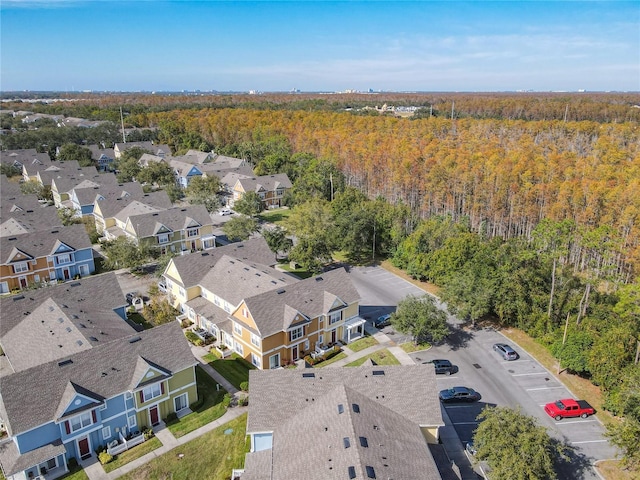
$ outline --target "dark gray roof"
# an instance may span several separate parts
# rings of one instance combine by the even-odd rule
[[[0,162],[5,165],[34,165],[32,164],[48,165],[52,162],[48,154],[49,153],[39,153],[34,149],[20,149],[14,150],[0,151]]]
[[[52,162],[46,166],[39,163],[34,163],[28,166],[24,166],[29,176],[38,176],[42,185],[51,186],[52,180],[54,177],[75,171],[77,171],[81,168],[78,161],[75,160],[71,161],[66,161],[62,162],[58,161]]]
[[[25,370],[35,365],[56,359],[103,344],[130,334],[135,330],[116,313],[115,309],[124,306],[126,302],[114,273],[88,277],[76,281],[28,291],[23,294],[0,298],[0,310],[2,314],[0,325],[0,343],[11,365],[13,371]],[[37,351],[38,355],[25,355],[24,351]]]
[[[224,185],[232,187],[237,177],[232,176],[228,178],[233,178],[233,181],[227,180],[227,175],[252,176],[254,171],[250,165],[243,164],[239,166],[235,164],[225,162],[221,163],[215,162],[217,163],[211,163],[200,165],[199,167],[202,172],[209,176],[215,176],[219,178]]]
[[[113,160],[115,159],[115,154],[113,148],[103,148],[99,145],[89,145],[85,147],[92,151],[92,159],[97,161],[103,155]]]
[[[98,195],[102,195],[104,197],[112,197],[116,198],[129,196],[137,198],[141,198],[144,194],[142,187],[138,182],[129,182],[128,183],[101,185],[93,187],[81,188],[74,188],[73,190],[80,205],[89,205],[94,203]]]
[[[360,299],[359,295],[346,271],[341,268],[320,275],[296,282],[286,287],[245,298],[245,303],[263,338],[285,329],[289,326],[285,319],[293,320],[293,315],[286,316],[287,307],[296,311],[311,319],[329,312],[334,302],[338,301],[342,306],[352,304]]]
[[[137,202],[154,207],[157,209],[166,209],[172,207],[172,203],[165,190],[144,193],[140,196],[133,195],[122,197],[118,189],[115,190],[97,194],[103,197],[94,201],[94,211],[96,203],[99,205],[100,213],[103,218],[113,218],[125,209],[131,202]]]
[[[186,229],[201,226],[213,225],[212,219],[204,205],[192,205],[185,207],[179,207],[158,211],[129,216],[129,221],[139,239],[153,236],[160,232],[163,227],[168,228],[171,232],[186,230]]]
[[[172,322],[107,343],[65,358],[72,363],[59,364],[63,362],[54,361],[17,373],[2,378],[2,414],[11,435],[17,434],[54,420],[62,398],[67,392],[69,381],[101,398],[110,398],[127,391],[144,379],[135,377],[140,372],[138,359],[142,359],[150,365],[157,365],[168,372],[175,373],[197,364],[180,326],[177,322]]]
[[[242,475],[242,480],[272,480],[272,450],[270,449],[247,453],[245,457],[244,473]],[[301,478],[307,478],[304,474]]]
[[[281,174],[276,174],[245,178],[239,178],[238,181],[246,192],[251,191],[258,192],[262,190],[269,191],[274,191],[278,188],[292,188],[292,185],[287,175],[283,173]]]
[[[39,230],[43,230],[62,225],[54,206],[43,206],[38,200],[36,195],[23,195],[20,191],[18,183],[8,181],[4,175],[0,175],[0,194],[2,198],[0,200],[0,237],[19,235]]]
[[[139,142],[115,143],[114,151],[117,148],[119,152],[123,152],[134,147],[138,147],[149,152],[154,155],[162,154],[167,157],[171,155],[171,151],[168,145],[162,144],[155,144],[150,141],[143,141]]]
[[[355,478],[367,478],[367,467],[373,468],[377,478],[435,480],[441,477],[419,427],[443,425],[439,404],[434,370],[425,365],[405,366],[364,367],[324,370],[258,370],[250,372],[250,392],[253,400],[250,404],[247,432],[273,432],[272,465],[272,480],[303,478],[322,480],[327,478],[348,479],[349,466],[354,468]],[[249,463],[244,471],[252,476]]]
[[[81,167],[77,170],[66,170],[51,177],[52,187],[59,193],[64,193],[69,192],[75,188],[90,188],[95,186],[108,185],[117,185],[117,180],[114,174],[110,172],[100,173],[93,167]]]
[[[174,257],[171,261],[178,271],[181,281],[176,278],[170,279],[186,288],[198,285],[211,268],[215,266],[217,262],[224,254],[242,260],[270,266],[275,264],[275,255],[269,248],[264,238],[259,237],[242,242],[232,243],[225,246],[215,248],[202,253],[196,253]]]
[[[48,256],[53,254],[56,248],[62,243],[70,247],[75,251],[91,248],[92,245],[83,224],[75,224],[69,226],[38,231],[15,236],[0,237],[0,250],[1,254],[0,261],[1,264],[10,264],[13,255],[16,249],[28,256],[34,259]]]
[[[21,455],[20,454],[15,443],[11,441],[0,444],[0,462],[2,466],[4,474],[8,476],[21,472],[28,468],[51,459],[66,452],[66,449],[60,440],[55,441]]]

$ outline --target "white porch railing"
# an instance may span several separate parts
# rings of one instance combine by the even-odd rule
[[[144,434],[140,433],[128,440],[120,433],[119,435],[120,439],[116,445],[113,445],[107,448],[107,453],[114,456],[144,442],[145,441]]]

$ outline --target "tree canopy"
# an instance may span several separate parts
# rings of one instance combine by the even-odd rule
[[[259,230],[259,226],[256,219],[245,215],[240,215],[232,218],[223,225],[222,229],[226,236],[232,241],[243,240],[247,240],[251,235]]]
[[[233,206],[234,210],[238,212],[248,216],[253,217],[257,216],[263,209],[263,204],[259,194],[253,191],[249,191],[244,193],[239,199],[234,202]]]
[[[399,302],[396,310],[391,317],[391,323],[398,331],[412,335],[416,344],[426,341],[431,341],[438,342],[445,338],[449,333],[449,329],[446,320],[446,313],[437,306],[433,297],[429,295],[425,295],[421,297],[410,295]]]

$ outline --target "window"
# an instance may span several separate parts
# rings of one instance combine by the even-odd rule
[[[197,228],[193,229],[191,229],[187,230],[187,235],[189,238],[193,237],[197,237],[199,234],[199,229]]]
[[[323,345],[324,343],[324,339],[323,334],[320,334],[319,337],[318,343],[319,345]]]
[[[298,339],[303,337],[304,333],[304,326],[301,326],[290,331],[289,333],[290,341],[294,341]]]
[[[69,421],[71,432],[75,432],[92,424],[93,422],[92,416],[91,412],[85,412],[73,418]]]
[[[174,399],[175,408],[175,412],[178,412],[188,407],[188,399],[187,392],[183,394],[178,396]]]
[[[256,366],[257,368],[261,368],[261,360],[259,356],[253,353],[251,353],[251,360],[252,364]]]
[[[28,263],[26,262],[22,262],[20,263],[14,264],[13,267],[14,273],[20,273],[25,272],[29,270]]]
[[[8,284],[6,281],[4,282],[0,282],[0,293],[9,293]]]
[[[280,355],[279,353],[269,357],[269,368],[271,369],[275,369],[280,367]]]
[[[56,257],[56,261],[58,265],[63,264],[70,263],[71,261],[71,255],[69,254],[61,254]]]
[[[125,393],[125,400],[128,400],[132,398],[132,393],[128,391],[126,392]]]
[[[160,234],[156,237],[158,237],[158,242],[159,244],[163,244],[168,243],[169,239],[169,234]]]
[[[110,426],[107,426],[102,429],[102,437],[104,440],[108,440],[111,436],[111,431]]]
[[[237,342],[235,342],[235,346],[234,348],[237,353],[241,355],[243,355],[243,346],[241,343]]]
[[[79,265],[79,273],[81,276],[85,276],[89,275],[89,267],[86,265]]]
[[[332,313],[331,312],[329,319],[329,324],[331,325],[336,323],[340,321],[342,317],[342,312],[340,311]]]
[[[276,190],[276,196],[280,196],[279,197],[283,195],[284,191],[284,189],[283,188],[279,188],[277,189]]]
[[[234,333],[239,334],[237,335],[242,335],[242,327],[239,323],[235,322],[234,323]]]
[[[251,343],[257,347],[260,347],[260,337],[252,333],[251,334]]]
[[[142,391],[143,396],[141,401],[145,402],[152,399],[162,395],[163,388],[161,383],[158,383],[146,388]]]
[[[266,196],[265,192],[259,192],[258,194],[260,198],[261,199],[265,199],[265,194]]]
[[[129,416],[128,419],[128,425],[129,429],[132,429],[136,427],[137,425],[137,423],[136,416]]]

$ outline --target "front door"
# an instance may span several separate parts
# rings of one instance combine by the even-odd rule
[[[151,426],[155,426],[159,424],[159,418],[158,407],[157,405],[149,408]]]
[[[292,347],[292,358],[294,361],[299,359],[298,358],[299,353],[298,350],[298,345]]]
[[[332,344],[336,343],[337,337],[337,329],[336,331],[335,329],[331,331],[331,342]]]
[[[70,274],[69,269],[64,269],[63,272],[64,278],[65,280],[69,280],[70,278]]]
[[[78,440],[78,446],[79,452],[81,459],[85,459],[85,458],[90,456],[91,454],[90,450],[88,437],[81,438],[83,439]]]

